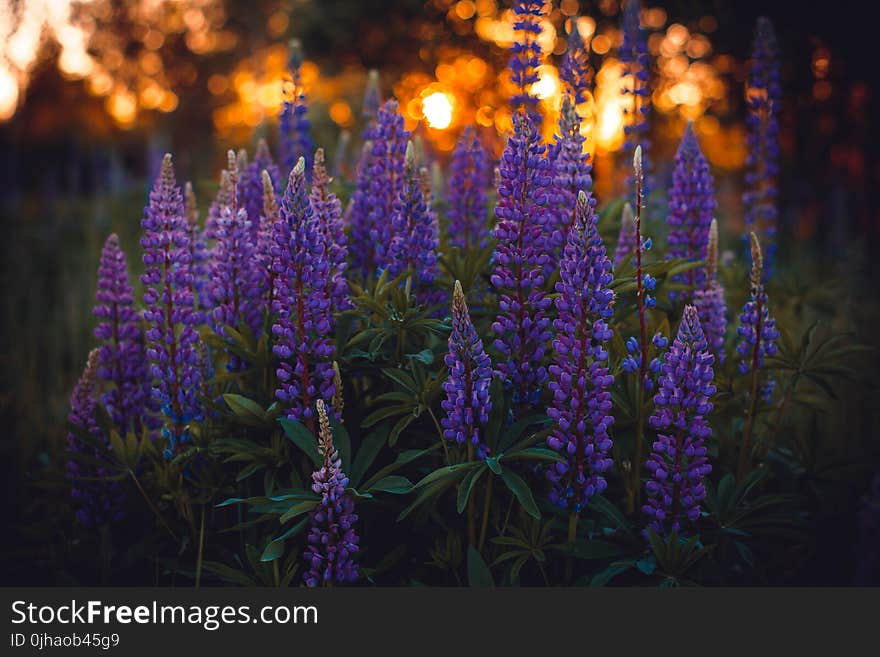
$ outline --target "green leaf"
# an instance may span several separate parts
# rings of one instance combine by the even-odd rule
[[[440,467],[427,475],[416,484],[412,489],[415,490],[438,481],[443,481],[447,480],[455,481],[461,477],[470,470],[480,465],[480,461],[472,461],[464,463]]]
[[[516,497],[526,512],[535,519],[540,519],[541,515],[533,498],[532,493],[525,481],[508,468],[504,470],[501,475],[502,479],[507,486]]]
[[[260,562],[270,562],[275,560],[284,555],[285,542],[282,540],[274,540],[269,542],[262,554],[260,558]]]
[[[370,432],[362,441],[354,460],[351,470],[350,485],[354,487],[358,486],[361,482],[368,469],[372,464],[385,443],[388,429],[387,425],[382,425]]]
[[[223,395],[223,398],[235,415],[237,420],[246,425],[261,428],[271,426],[271,419],[262,407],[252,400],[237,394],[228,393]]]
[[[435,451],[441,447],[439,443],[432,447],[422,450],[408,450],[401,452],[393,463],[382,468],[373,475],[364,485],[367,488],[380,479],[394,472],[410,462]]]
[[[394,494],[404,494],[408,493],[413,489],[413,485],[406,477],[394,475],[390,475],[380,480],[371,486],[367,492],[386,492]]]
[[[479,467],[468,473],[463,480],[459,483],[457,501],[457,510],[459,514],[463,513],[466,506],[472,490],[475,484],[486,470],[484,467]]]
[[[496,458],[490,456],[486,458],[485,462],[488,467],[494,474],[499,475],[502,473],[502,468],[500,464]]]
[[[471,587],[487,588],[494,587],[494,582],[489,568],[483,558],[474,546],[469,546],[467,556],[467,562],[468,582]]]
[[[318,500],[310,500],[296,503],[288,509],[279,519],[282,524],[298,516],[311,511],[319,503]]]
[[[603,587],[612,579],[616,576],[631,569],[634,566],[629,562],[617,562],[611,564],[607,567],[594,575],[590,582],[590,587]]]
[[[287,418],[281,418],[279,421],[287,437],[300,449],[309,457],[316,466],[322,465],[323,461],[318,450],[317,441],[316,437],[301,423],[295,420]]]

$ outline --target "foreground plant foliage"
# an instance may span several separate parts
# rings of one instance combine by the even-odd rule
[[[713,180],[694,133],[687,127],[666,191],[651,171],[652,198],[646,199],[647,73],[635,2],[624,12],[628,63],[638,80],[636,112],[627,131],[632,159],[632,196],[596,204],[576,106],[590,77],[576,38],[562,68],[568,90],[555,143],[543,143],[532,86],[541,49],[534,37],[544,3],[519,2],[512,62],[518,111],[492,186],[492,162],[475,129],[466,130],[452,158],[446,191],[404,126],[393,99],[381,104],[376,86],[367,90],[363,147],[354,181],[330,178],[322,150],[312,151],[295,47],[281,126],[279,167],[261,142],[252,163],[232,152],[203,228],[191,186],[180,189],[170,154],[164,160],[142,220],[143,304],[135,302],[125,257],[114,235],[107,240],[99,273],[97,348],[71,398],[68,478],[79,522],[124,551],[124,559],[154,563],[155,581],[257,585],[494,585],[719,584],[780,582],[802,562],[810,517],[808,464],[786,430],[809,410],[835,403],[835,385],[857,375],[852,362],[867,348],[781,301],[758,233],[736,248],[720,262]],[[752,106],[761,149],[752,155],[761,203],[772,202],[776,155],[773,104]],[[753,211],[766,241],[775,211]],[[773,55],[767,23],[761,22],[758,52]]]

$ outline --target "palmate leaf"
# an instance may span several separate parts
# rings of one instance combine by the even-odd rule
[[[304,424],[295,420],[288,418],[282,418],[278,420],[281,425],[287,438],[308,456],[315,466],[319,467],[323,464],[323,460],[319,453],[317,443],[317,439],[308,429]]]
[[[486,471],[487,467],[478,467],[473,469],[463,478],[458,487],[458,493],[456,507],[459,514],[463,513],[466,507],[472,491],[475,485],[480,478]]]
[[[528,515],[536,519],[540,519],[541,515],[539,510],[535,502],[531,491],[525,481],[508,468],[502,471],[501,477],[508,489],[513,493]]]
[[[351,486],[356,487],[360,484],[368,469],[375,460],[385,443],[388,429],[387,424],[377,427],[366,436],[362,441],[351,468],[350,481]]]
[[[469,546],[467,554],[467,560],[468,582],[471,587],[485,588],[494,587],[494,581],[492,577],[490,569],[483,558],[474,546]]]

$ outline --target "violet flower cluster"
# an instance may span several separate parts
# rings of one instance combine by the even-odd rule
[[[109,385],[100,399],[110,416],[118,433],[123,436],[132,431],[138,435],[143,429],[151,403],[143,336],[140,324],[140,315],[134,306],[134,301],[125,254],[120,248],[117,234],[111,234],[106,241],[102,251],[98,272],[96,303],[93,313],[98,322],[93,334],[100,344],[95,372],[97,379]]]
[[[544,290],[545,272],[550,260],[548,237],[548,224],[553,217],[547,203],[554,174],[535,124],[519,113],[514,120],[514,132],[509,138],[501,159],[496,213],[498,220],[494,233],[497,244],[495,254],[495,270],[490,279],[499,296],[499,313],[492,327],[497,337],[494,344],[501,357],[496,367],[506,384],[514,389],[514,400],[517,405],[536,404],[548,376],[543,357],[551,335],[548,311],[551,303]]]
[[[715,394],[713,367],[714,358],[708,348],[696,309],[692,306],[686,306],[677,335],[663,359],[658,390],[654,397],[655,410],[649,419],[650,426],[658,432],[646,465],[651,478],[645,483],[648,499],[642,510],[649,519],[648,527],[656,533],[663,535],[673,531],[681,535],[688,524],[698,520],[700,513],[700,504],[706,497],[704,479],[711,471],[705,442],[711,435],[711,428],[706,418],[713,408],[710,398]]]
[[[705,260],[710,226],[716,206],[714,194],[714,181],[709,169],[709,165],[699,146],[691,123],[686,128],[675,157],[672,184],[669,193],[667,224],[669,228],[667,257],[694,260]],[[687,283],[693,289],[700,287],[705,280],[705,269],[699,268],[672,277],[672,281]]]
[[[276,196],[281,194],[282,175],[278,166],[274,162],[265,139],[260,139],[257,145],[254,158],[247,166],[239,183],[239,197],[241,206],[245,209],[248,219],[251,223],[251,231],[255,238],[259,230],[263,211],[264,194],[263,183],[263,171],[268,172]]]
[[[623,94],[632,96],[632,107],[625,109],[627,120],[624,127],[625,139],[623,147],[624,158],[640,144],[644,152],[650,149],[650,142],[648,138],[651,91],[649,86],[650,66],[650,59],[645,31],[642,27],[640,18],[641,0],[623,0],[621,19],[622,43],[618,52],[619,59],[623,65],[624,75],[629,77],[632,83],[624,87]],[[646,154],[642,155],[646,181],[644,197],[650,194],[652,184],[651,167]]]
[[[609,286],[612,280],[611,265],[597,227],[597,217],[585,192],[578,194],[575,220],[570,229],[560,265],[560,278],[555,287],[557,294],[555,305],[559,316],[554,322],[556,335],[553,341],[554,358],[549,370],[553,402],[547,413],[556,422],[547,441],[549,447],[563,456],[566,462],[554,462],[547,471],[547,477],[553,483],[549,501],[578,514],[594,494],[603,492],[607,484],[602,474],[614,464],[609,455],[612,443],[609,433],[613,420],[610,388],[614,377],[609,373],[607,343],[614,334],[607,323],[613,314],[614,293]]]
[[[195,345],[199,337],[197,326],[199,318],[195,311],[192,287],[191,259],[182,194],[176,182],[170,153],[166,154],[158,177],[154,185],[141,223],[144,233],[142,239],[144,273],[141,280],[145,288],[144,292],[147,352],[154,380],[153,395],[168,421],[162,432],[168,442],[166,456],[172,457],[189,438],[188,423],[203,418],[203,410],[197,394],[202,379],[196,361]]]
[[[323,234],[323,238],[326,245],[329,268],[327,279],[326,295],[330,301],[332,312],[346,310],[352,305],[348,295],[348,284],[345,274],[347,266],[348,243],[343,224],[341,202],[330,188],[331,180],[326,168],[323,149],[318,148],[315,153],[310,196],[310,202],[316,219]]]
[[[752,270],[750,276],[750,298],[745,304],[739,317],[740,321],[737,331],[740,341],[737,347],[737,353],[742,357],[737,370],[743,375],[763,367],[765,356],[774,356],[777,352],[776,341],[780,334],[776,328],[774,319],[769,315],[768,300],[763,281],[763,255],[756,233],[751,233]]]
[[[204,232],[200,227],[198,206],[191,182],[186,182],[184,189],[184,210],[186,218],[192,273],[192,289],[200,323],[202,313],[208,306],[205,290],[208,281],[210,254]]]
[[[417,286],[424,287],[432,282],[437,275],[437,249],[439,241],[436,228],[435,217],[430,209],[424,183],[424,179],[417,167],[412,141],[406,146],[403,185],[393,204],[393,209],[390,219],[392,234],[391,241],[383,267],[392,278],[406,272],[413,273]]]
[[[551,239],[554,253],[560,255],[565,246],[570,229],[575,220],[578,196],[581,191],[590,191],[592,187],[590,156],[584,150],[585,137],[581,133],[581,122],[571,97],[565,96],[562,102],[556,142],[548,147],[548,159],[552,162],[554,175],[551,201],[554,211],[554,222]],[[591,205],[595,207],[595,200],[591,194],[588,198]]]
[[[511,79],[517,90],[510,101],[511,110],[514,114],[523,110],[531,122],[540,125],[541,119],[538,109],[538,98],[531,92],[531,86],[539,80],[538,69],[543,51],[537,40],[541,33],[541,19],[544,15],[545,2],[538,0],[516,0],[513,6],[515,39],[511,47],[511,55],[509,63]]]
[[[116,522],[122,519],[125,495],[118,482],[98,479],[110,475],[109,469],[96,464],[100,459],[99,445],[108,446],[108,441],[96,421],[98,371],[100,358],[99,351],[95,349],[90,352],[86,367],[74,388],[70,399],[71,409],[68,416],[71,429],[67,437],[68,449],[72,454],[86,456],[86,460],[73,458],[66,463],[66,476],[71,485],[71,497],[76,508],[76,517],[85,527],[94,528],[106,523]]]
[[[718,246],[718,234],[717,223],[714,218],[710,225],[706,255],[705,281],[702,288],[695,290],[693,303],[699,314],[701,325],[709,347],[718,362],[723,363],[726,356],[723,349],[727,325],[727,309],[724,294],[724,290],[717,278]]]
[[[280,384],[275,394],[286,410],[287,417],[304,422],[314,430],[314,401],[319,398],[332,399],[334,393],[332,365],[335,347],[331,338],[331,320],[330,301],[326,293],[330,266],[323,232],[312,211],[307,189],[304,158],[300,158],[290,175],[273,232],[274,242],[271,248],[272,267],[275,274],[273,310],[277,322],[271,327],[274,338],[273,353],[281,360],[276,373]]]
[[[222,209],[217,229],[217,242],[214,248],[211,266],[209,293],[212,306],[211,325],[218,334],[223,335],[226,327],[239,331],[244,324],[255,337],[261,333],[263,309],[261,303],[264,276],[259,266],[251,223],[244,206],[235,211],[228,205]],[[242,364],[238,359],[230,356],[229,369],[237,370]]]
[[[460,282],[456,280],[452,299],[452,328],[448,342],[449,350],[444,360],[450,372],[443,386],[447,398],[440,403],[446,416],[440,419],[444,438],[449,442],[472,446],[478,458],[485,459],[489,450],[480,433],[487,423],[492,405],[489,393],[492,377],[491,361],[484,349],[482,341],[473,326]]]
[[[287,171],[291,170],[300,157],[305,158],[307,166],[310,170],[314,145],[310,135],[311,126],[307,116],[308,109],[301,74],[303,59],[302,47],[298,39],[292,39],[290,43],[289,64],[289,79],[285,81],[283,88],[284,97],[279,122],[279,137],[280,161]]]
[[[766,246],[764,277],[770,276],[775,256],[775,239],[778,215],[777,201],[780,152],[779,147],[779,116],[782,98],[778,44],[772,22],[767,17],[759,17],[757,24],[751,59],[751,68],[747,84],[747,105],[749,112],[746,122],[748,130],[745,184],[746,188],[743,197],[747,230],[755,232]]]
[[[353,268],[365,278],[374,274],[385,262],[392,235],[390,220],[395,199],[403,186],[405,150],[410,134],[405,128],[403,116],[399,114],[397,100],[389,100],[379,108],[376,121],[370,130],[358,168],[356,186],[352,197],[350,248]]]
[[[312,474],[312,490],[321,497],[318,504],[309,516],[308,546],[304,555],[308,569],[304,574],[304,582],[308,588],[355,582],[359,575],[359,568],[355,559],[359,541],[355,528],[358,517],[354,511],[354,501],[351,493],[346,490],[349,480],[342,470],[341,458],[333,442],[327,412],[323,400],[319,398],[316,402],[319,424],[318,450],[323,458],[323,465]]]
[[[574,106],[587,102],[591,91],[593,70],[590,65],[589,52],[577,26],[578,17],[573,15],[570,19],[570,26],[566,50],[563,56],[559,71],[560,78],[566,86],[566,94],[574,99]]]
[[[477,247],[481,249],[486,248],[489,236],[487,222],[488,204],[487,189],[489,184],[490,168],[488,155],[474,129],[469,126],[464,130],[453,151],[450,166],[449,194],[448,198],[449,238],[450,244],[461,249]]]

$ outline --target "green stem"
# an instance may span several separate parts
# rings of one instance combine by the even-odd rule
[[[762,344],[763,320],[763,310],[761,297],[760,293],[755,295],[756,299],[757,320],[755,327],[755,343],[752,355],[752,372],[750,392],[750,400],[746,422],[743,432],[743,436],[737,471],[737,482],[741,481],[748,472],[751,460],[751,440],[758,408],[758,396],[760,385],[760,352]]]
[[[162,515],[149,498],[146,493],[134,472],[130,468],[128,471],[141,495],[147,504],[161,524],[168,532],[175,541],[179,542],[178,538],[167,523]]]
[[[450,455],[448,449],[445,438],[444,439],[442,428],[431,408],[430,407],[427,409],[434,423],[436,429],[440,438],[440,442],[443,448],[445,456],[446,465],[451,465]]]
[[[195,578],[195,588],[200,588],[201,575],[203,560],[203,553],[205,538],[205,517],[206,515],[204,503],[201,507],[201,512],[199,537]]]
[[[491,501],[494,478],[490,472],[486,487],[485,496],[478,546],[478,550],[481,554],[485,543]]]

